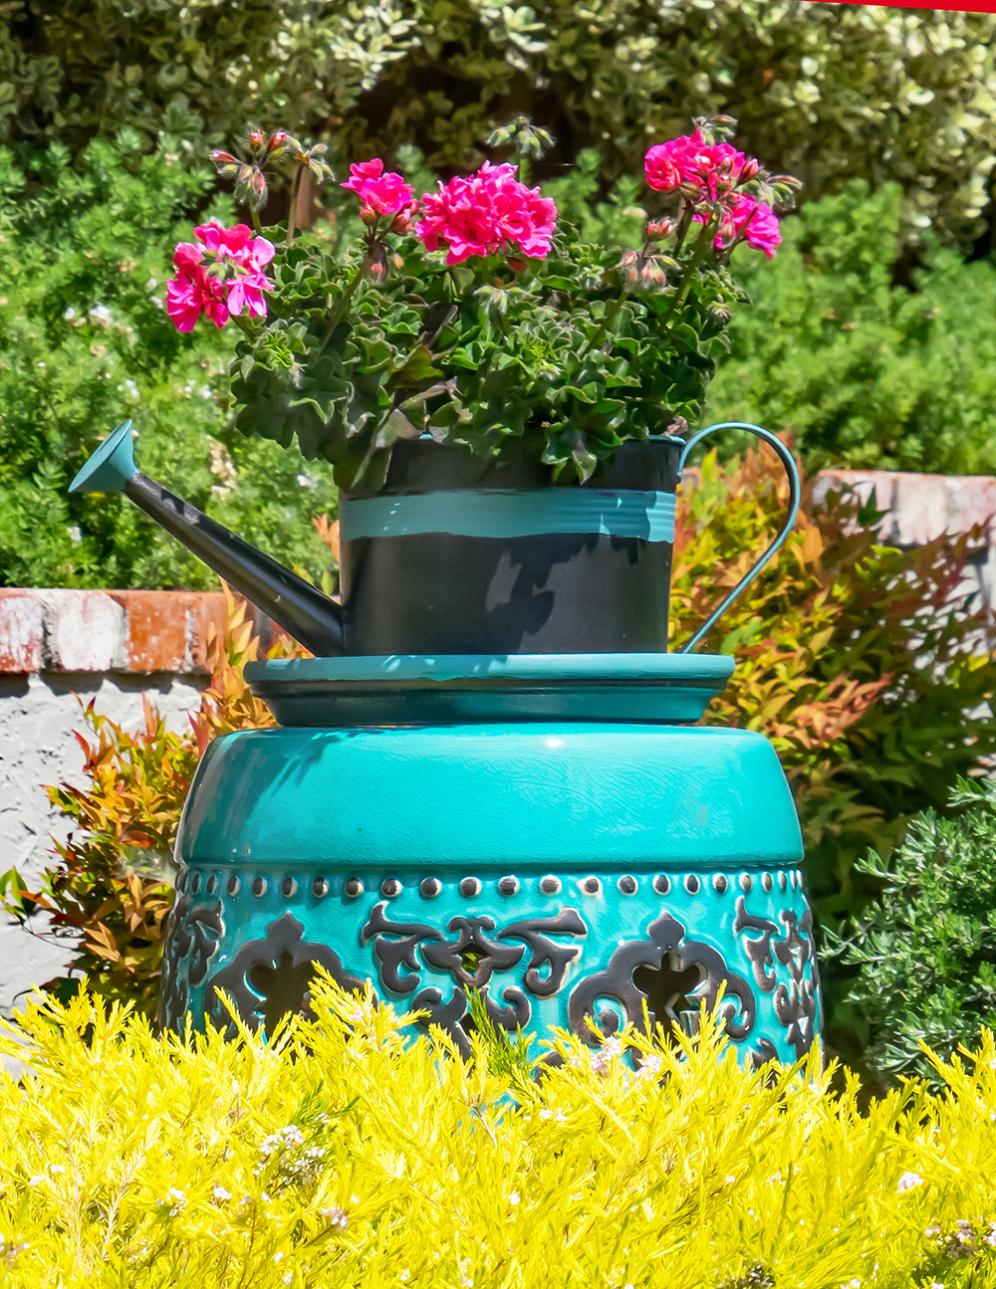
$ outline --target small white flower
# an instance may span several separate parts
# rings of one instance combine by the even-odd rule
[[[613,1035],[604,1041],[599,1049],[591,1054],[589,1059],[592,1071],[600,1076],[607,1073],[610,1062],[622,1053],[622,1043],[618,1036]]]
[[[92,321],[101,325],[106,325],[110,323],[112,319],[112,314],[110,310],[106,305],[99,304],[90,308],[89,312],[89,316]]]
[[[731,1186],[735,1184],[737,1179],[735,1175],[730,1174],[725,1177],[725,1185]]]
[[[213,1190],[212,1194],[216,1202],[222,1203],[226,1202],[232,1198],[232,1194],[220,1185],[216,1185]]]
[[[129,397],[137,400],[140,396],[139,388],[134,380],[129,378],[122,383],[122,388]]]
[[[317,480],[304,473],[299,473],[296,477],[296,482],[300,488],[310,490],[315,490],[318,485]]]
[[[284,1259],[285,1255],[283,1251],[277,1251],[273,1256],[274,1263],[280,1263]]]
[[[82,540],[82,533],[80,527],[77,525],[73,525],[67,528],[67,533],[73,543],[78,545]]]
[[[513,1206],[517,1206],[520,1202],[520,1197],[518,1193],[514,1191],[509,1194],[509,1203]]]
[[[63,317],[65,321],[71,321],[77,317],[77,311],[71,305],[64,310]]]
[[[923,1184],[924,1178],[915,1172],[908,1171],[903,1173],[899,1179],[897,1186],[897,1193],[901,1194],[910,1191]]]
[[[64,1166],[57,1164],[53,1164],[49,1166],[48,1171],[54,1175],[65,1173],[66,1170]]]
[[[636,1073],[636,1079],[641,1080],[653,1079],[660,1075],[663,1064],[662,1058],[657,1053],[651,1053],[643,1059],[639,1068]]]
[[[158,1205],[165,1215],[172,1217],[179,1215],[185,1208],[187,1204],[187,1198],[184,1192],[177,1188],[169,1188],[165,1196],[158,1201]]]
[[[345,1229],[348,1225],[348,1217],[345,1211],[341,1208],[335,1207],[320,1209],[320,1216],[326,1219],[329,1225],[336,1229]]]

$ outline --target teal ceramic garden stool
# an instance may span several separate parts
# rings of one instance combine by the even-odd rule
[[[197,773],[180,829],[178,898],[169,930],[161,1013],[165,1024],[228,1020],[220,996],[227,995],[250,1028],[269,1030],[284,1012],[305,1009],[316,963],[349,988],[371,980],[379,996],[405,1009],[419,1009],[466,1047],[469,1021],[467,990],[479,991],[495,1023],[541,1035],[562,1026],[595,1043],[588,1021],[607,1034],[644,1014],[694,1030],[702,1003],[720,1002],[730,1037],[749,1060],[793,1059],[808,1050],[820,1027],[820,1004],[810,916],[799,866],[803,854],[794,804],[773,749],[759,733],[693,724],[733,670],[732,658],[699,655],[605,654],[481,657],[324,658],[255,664],[249,671],[254,690],[266,698],[283,727],[230,734],[211,745]]]

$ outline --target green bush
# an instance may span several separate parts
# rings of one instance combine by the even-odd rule
[[[690,116],[728,112],[740,118],[746,149],[803,178],[815,196],[859,175],[875,185],[895,179],[906,193],[906,224],[915,229],[935,220],[957,232],[985,207],[996,142],[996,54],[990,16],[800,3],[794,0],[607,0],[581,6],[570,0],[499,4],[492,0],[382,0],[339,5],[307,0],[7,0],[0,38],[0,137],[59,137],[72,146],[126,122],[153,139],[162,129],[188,140],[230,141],[249,115],[269,127],[293,123],[306,132],[336,129],[347,112],[357,123],[340,141],[344,152],[392,155],[400,142],[419,143],[437,166],[468,166],[491,129],[514,111],[526,111],[559,137],[558,162],[570,162],[584,145],[604,149],[608,177],[629,171],[652,138],[676,134]]]
[[[980,1025],[996,1025],[996,781],[977,783],[962,781],[951,797],[951,806],[961,812],[949,819],[930,809],[911,821],[905,839],[887,862],[874,852],[859,868],[882,886],[879,900],[861,919],[854,921],[837,949],[843,966],[857,970],[843,999],[866,1026],[866,1059],[889,1076],[912,1073],[930,1075],[932,1069],[920,1045],[926,1043],[945,1052],[973,1042]]]
[[[745,257],[739,273],[756,302],[737,313],[730,328],[731,352],[722,359],[708,397],[711,416],[753,419],[795,434],[808,468],[842,466],[958,473],[996,473],[996,438],[991,421],[996,400],[996,257],[965,263],[954,251],[929,243],[922,267],[913,271],[910,287],[894,284],[901,251],[900,189],[890,184],[872,193],[859,181],[840,195],[802,204],[801,212],[783,222],[785,241],[774,262],[760,270]]]
[[[0,149],[0,584],[211,586],[215,578],[177,543],[160,536],[145,517],[118,498],[70,497],[66,488],[76,470],[115,424],[132,414],[143,432],[141,459],[144,468],[217,518],[285,558],[318,573],[327,556],[310,525],[310,515],[335,507],[328,471],[305,471],[303,461],[269,443],[249,443],[233,429],[225,406],[224,377],[233,343],[228,335],[179,336],[163,310],[162,301],[172,243],[189,235],[189,212],[205,206],[213,176],[166,149],[142,154],[138,136],[126,132],[113,141],[93,141],[75,168],[62,144],[32,154],[26,166],[17,164],[11,151]],[[228,215],[224,204],[207,208]]]

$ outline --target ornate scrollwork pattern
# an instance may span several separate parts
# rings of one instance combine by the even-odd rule
[[[731,970],[716,948],[687,936],[685,926],[667,912],[649,925],[647,938],[625,942],[613,954],[605,970],[582,979],[572,991],[569,1002],[569,1019],[572,1030],[594,1046],[597,1040],[585,1022],[590,1017],[602,1033],[611,1034],[621,1027],[620,1021],[642,1026],[645,1004],[652,1022],[664,1024],[669,1020],[694,1033],[702,1001],[711,1010],[717,1003],[720,985],[725,985],[721,1009],[730,1038],[738,1042],[748,1036],[755,1022],[756,1003],[749,981]]]
[[[426,923],[395,921],[385,915],[386,904],[376,904],[361,933],[362,942],[372,944],[382,984],[398,996],[414,995],[410,1003],[413,1009],[427,1011],[430,1022],[446,1028],[463,1052],[469,1052],[466,989],[478,990],[494,1023],[510,1029],[527,1024],[533,1012],[529,997],[549,997],[561,989],[569,965],[581,954],[579,943],[559,943],[559,937],[581,938],[588,930],[576,909],[564,908],[554,917],[540,917],[514,922],[497,931],[496,919],[489,915],[452,917],[445,932]],[[451,978],[448,998],[437,984],[422,986],[422,971],[428,968],[438,978],[441,973]],[[522,976],[505,984],[493,979],[520,970]]]
[[[170,915],[164,952],[159,1010],[159,1025],[164,1028],[174,1028],[181,1023],[188,1008],[191,987],[197,987],[204,981],[211,961],[217,952],[225,931],[222,902],[218,899],[207,903],[195,904],[189,895],[183,894],[177,901]]]
[[[220,996],[222,992],[231,998],[239,1015],[251,1029],[270,1032],[284,1015],[295,1012],[306,1014],[310,1011],[310,984],[319,965],[347,990],[362,990],[365,982],[345,969],[336,953],[328,945],[303,940],[304,927],[292,914],[287,913],[267,926],[265,938],[243,944],[230,963],[213,975],[206,990],[205,1008],[211,1020],[221,1027],[230,1021]]]
[[[814,1041],[818,1008],[819,977],[812,935],[812,915],[807,907],[801,917],[792,909],[782,909],[778,915],[782,926],[772,919],[748,913],[744,898],[737,899],[734,932],[743,939],[758,988],[773,995],[773,1003],[778,1020],[787,1032],[787,1039],[798,1059],[806,1054]],[[779,979],[779,967],[788,968],[788,979]]]

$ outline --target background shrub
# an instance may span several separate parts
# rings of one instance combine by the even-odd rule
[[[230,424],[222,385],[233,337],[203,329],[195,336],[180,336],[161,308],[172,242],[190,236],[190,211],[232,212],[211,196],[213,176],[165,146],[156,152],[141,152],[139,136],[126,132],[90,144],[75,167],[61,144],[33,153],[20,165],[10,150],[0,149],[0,585],[206,586],[214,577],[176,542],[158,538],[146,518],[118,498],[68,496],[67,487],[74,473],[113,426],[131,414],[144,432],[140,457],[145,469],[226,524],[317,574],[325,555],[310,523],[313,510],[335,506],[328,473],[308,470],[301,459],[268,443],[248,443]]]
[[[815,504],[809,492],[796,528],[772,565],[720,621],[701,646],[704,651],[735,654],[738,664],[729,688],[708,708],[707,721],[759,729],[772,740],[792,785],[802,820],[807,850],[807,879],[823,923],[831,923],[856,907],[868,885],[855,881],[854,862],[871,844],[887,851],[907,818],[928,804],[943,810],[956,779],[996,752],[996,728],[991,717],[994,680],[991,633],[984,606],[965,604],[958,592],[973,535],[936,539],[907,552],[883,543],[879,529],[883,516],[843,489]],[[708,456],[678,508],[677,557],[673,594],[674,648],[740,578],[774,534],[786,502],[780,466],[753,451],[724,467]]]
[[[860,1110],[856,1080],[836,1095],[816,1053],[800,1068],[742,1069],[705,1015],[698,1039],[623,1036],[594,1054],[575,1036],[557,1043],[564,1064],[538,1078],[493,1054],[475,1033],[473,1060],[464,1063],[443,1031],[414,1039],[397,1032],[406,1019],[320,981],[311,988],[316,1017],[269,1043],[253,1036],[156,1040],[145,1023],[80,996],[67,1009],[51,1002],[0,1033],[0,1054],[18,1057],[31,1073],[19,1081],[0,1064],[0,1233],[0,1269],[5,1289],[65,1283],[96,1289],[157,1289],[186,1284],[215,1289],[446,1287],[581,1286],[755,1289],[773,1285],[989,1288],[996,1282],[996,1221],[991,1177],[996,1141],[996,1045],[988,1032],[972,1056],[937,1067],[946,1095],[930,1095],[914,1085]],[[615,1049],[632,1044],[639,1071]]]
[[[996,473],[996,439],[991,414],[996,401],[996,258],[964,262],[957,253],[929,240],[921,267],[913,269],[908,283],[897,283],[901,256],[901,190],[893,184],[871,192],[865,182],[855,182],[839,195],[801,204],[800,212],[784,222],[785,241],[773,263],[757,265],[752,256],[740,259],[738,272],[753,297],[752,307],[739,309],[730,327],[730,353],[722,359],[709,393],[709,412],[717,418],[753,419],[794,434],[808,470],[828,465],[959,473]]]
[[[341,152],[392,154],[400,142],[417,143],[440,168],[475,161],[490,130],[517,110],[527,112],[559,138],[550,173],[592,143],[605,151],[606,177],[634,170],[650,138],[680,132],[690,116],[727,112],[740,118],[747,146],[805,181],[814,197],[858,175],[874,185],[893,179],[904,187],[906,227],[914,231],[936,220],[948,232],[970,229],[986,204],[996,142],[996,54],[989,16],[939,12],[904,13],[878,7],[823,9],[789,0],[603,0],[582,7],[566,0],[497,4],[490,0],[384,0],[346,5],[310,0],[77,0],[8,0],[0,42],[0,128],[9,139],[57,137],[76,147],[127,122],[153,140],[162,130],[196,146],[230,137],[250,119],[338,135]]]
[[[893,1076],[912,1072],[930,1076],[933,1069],[919,1045],[925,1043],[945,1052],[973,1042],[979,1025],[996,1024],[996,782],[961,782],[949,798],[956,817],[947,819],[932,809],[913,818],[902,843],[887,860],[875,852],[857,866],[881,887],[880,897],[863,916],[851,922],[838,949],[842,965],[853,970],[843,1000],[865,1026],[866,1058],[877,1068]]]

